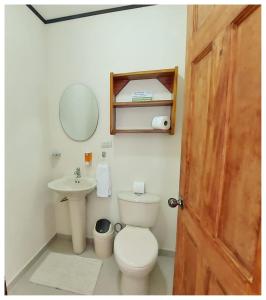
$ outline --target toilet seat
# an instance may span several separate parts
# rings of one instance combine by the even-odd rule
[[[158,254],[158,244],[156,239],[149,229],[139,227],[127,226],[119,232],[116,237],[114,243],[114,251],[117,261],[122,269],[127,272],[132,273],[143,273],[143,275],[150,271],[153,267],[156,261]]]

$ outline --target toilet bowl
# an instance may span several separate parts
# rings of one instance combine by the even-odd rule
[[[149,275],[153,268],[156,262],[158,254],[158,244],[156,239],[149,228],[153,227],[156,222],[160,204],[160,197],[157,195],[148,193],[140,194],[136,194],[130,191],[124,191],[118,193],[120,217],[122,223],[126,224],[126,227],[119,232],[115,238],[114,245],[114,256],[122,274],[121,277],[121,293],[127,295],[143,295],[148,294],[149,288]]]
[[[152,233],[148,228],[144,228],[127,225],[126,227],[117,234],[114,244],[114,253],[116,261],[122,273],[121,282],[121,293],[127,295],[144,295],[148,294],[149,286],[149,275],[155,265],[158,254],[158,244],[156,239]]]

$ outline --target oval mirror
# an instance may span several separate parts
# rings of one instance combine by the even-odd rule
[[[87,86],[83,84],[72,84],[65,89],[62,95],[59,106],[59,116],[62,127],[66,134],[71,138],[76,141],[84,141],[90,138],[94,133],[97,127],[99,114],[97,100],[94,94],[91,89]]]

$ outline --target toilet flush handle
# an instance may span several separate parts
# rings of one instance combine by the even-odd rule
[[[114,229],[116,233],[117,233],[123,229],[123,225],[120,223],[115,223],[114,225]]]
[[[168,205],[173,208],[177,206],[180,206],[181,209],[185,208],[184,207],[184,201],[182,197],[180,195],[178,199],[173,198],[169,198],[168,201]]]

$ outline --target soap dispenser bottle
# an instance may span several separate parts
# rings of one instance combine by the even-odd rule
[[[84,159],[86,167],[87,166],[91,166],[92,162],[92,152],[87,152],[84,154]]]

